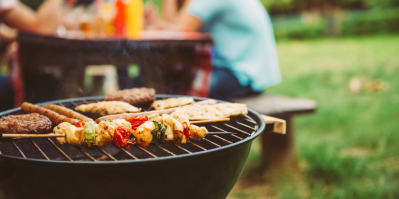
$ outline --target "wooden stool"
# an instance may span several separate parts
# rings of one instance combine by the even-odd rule
[[[278,118],[286,121],[286,133],[285,135],[273,133],[268,133],[271,129],[267,127],[261,138],[262,147],[261,168],[263,170],[273,166],[280,166],[286,162],[293,155],[294,141],[294,135],[293,122],[294,116],[298,114],[311,113],[315,111],[317,106],[316,102],[312,100],[306,99],[292,98],[280,96],[264,95],[259,95],[248,97],[232,100],[235,102],[247,104],[248,107],[258,112],[258,113]]]

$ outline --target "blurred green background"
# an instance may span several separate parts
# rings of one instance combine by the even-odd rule
[[[242,176],[228,198],[393,198],[399,198],[399,114],[399,48],[399,0],[260,0],[271,15],[276,37],[281,69],[283,74],[283,83],[268,90],[268,93],[297,97],[315,99],[318,104],[317,113],[295,117],[295,146],[296,160],[290,165],[261,174],[256,169],[259,163],[261,149],[259,140],[255,140]],[[22,1],[35,7],[40,4],[40,0],[24,0]],[[360,82],[361,87],[357,90],[349,89],[352,81]],[[161,0],[146,0],[160,6]]]

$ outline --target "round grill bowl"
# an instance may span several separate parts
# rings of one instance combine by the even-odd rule
[[[181,145],[182,149],[170,144],[157,144],[175,155],[169,154],[151,144],[146,150],[158,157],[152,157],[135,147],[129,150],[137,159],[129,158],[117,148],[112,145],[103,149],[119,160],[93,161],[84,157],[80,151],[68,145],[55,144],[75,161],[69,161],[45,138],[31,139],[35,141],[22,140],[14,141],[15,145],[9,141],[0,142],[0,197],[9,199],[18,198],[104,198],[144,198],[148,199],[171,198],[215,199],[226,198],[240,176],[251,147],[252,140],[261,134],[265,127],[265,123],[259,114],[248,108],[249,118],[237,117],[226,123],[229,127],[221,123],[205,125],[209,131],[213,132],[223,130],[237,133],[241,140],[229,135],[222,135],[220,139],[210,136],[205,137],[211,142],[221,147],[200,141],[193,141],[194,144]],[[59,104],[72,108],[77,104],[99,101],[104,97],[91,97],[54,101],[38,104]],[[18,108],[0,113],[0,116],[24,113]],[[99,158],[102,154],[97,150],[83,149],[89,153],[95,158]],[[34,145],[34,143],[48,156],[50,160],[45,159]],[[180,96],[170,95],[157,95],[157,99],[161,99]],[[16,146],[25,154],[26,158],[22,157]],[[203,98],[193,98],[197,101],[206,100]],[[213,129],[209,125],[219,128],[219,130]],[[247,127],[253,126],[254,131]],[[247,126],[238,125],[238,122]]]

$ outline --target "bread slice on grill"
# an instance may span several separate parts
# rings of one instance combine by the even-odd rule
[[[106,95],[104,100],[107,101],[123,101],[135,106],[141,105],[155,100],[155,90],[151,88],[146,88],[142,87],[144,88],[139,88],[127,89],[119,91]]]

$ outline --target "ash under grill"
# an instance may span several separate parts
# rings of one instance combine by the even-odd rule
[[[51,161],[67,161],[72,162],[91,161],[95,162],[100,161],[142,161],[150,159],[161,159],[178,157],[183,156],[188,156],[222,149],[249,139],[258,131],[262,124],[257,114],[250,109],[247,116],[234,117],[228,122],[224,122],[205,124],[200,124],[197,126],[205,126],[211,132],[234,132],[237,134],[227,135],[209,135],[200,141],[190,139],[187,144],[179,145],[167,142],[163,144],[158,143],[152,144],[145,149],[137,145],[128,150],[113,145],[109,145],[102,148],[98,147],[91,149],[80,147],[73,147],[67,144],[61,145],[57,144],[54,138],[41,138],[18,140],[5,140],[0,142],[0,156],[10,156],[27,159],[39,159]],[[73,109],[78,105],[102,101],[103,97],[92,97],[88,98],[81,98],[66,100],[61,100],[50,102],[40,104],[40,105],[49,104],[55,104],[67,107]],[[18,109],[13,109],[3,114],[7,115],[22,114],[23,112]],[[168,96],[157,95],[157,99],[163,99],[171,96]],[[197,97],[196,101],[203,100]],[[95,119],[92,115],[86,115]],[[144,106],[143,109],[149,108]]]

